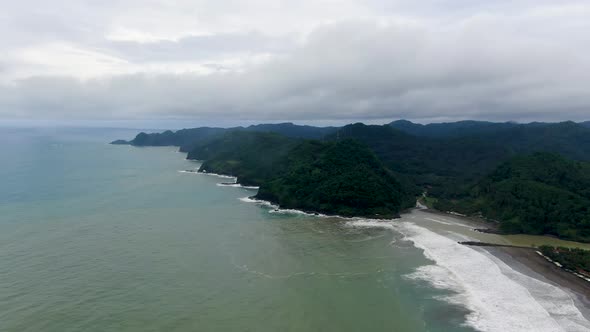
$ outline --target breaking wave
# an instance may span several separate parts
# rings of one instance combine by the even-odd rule
[[[359,220],[347,222],[348,227],[375,227],[395,231],[404,235],[404,239],[413,242],[415,247],[423,250],[425,256],[435,264],[420,267],[406,278],[425,281],[437,288],[449,290],[454,293],[441,299],[466,307],[470,312],[466,317],[466,324],[480,331],[590,331],[590,324],[576,307],[570,294],[560,288],[528,276],[513,269],[505,263],[483,249],[476,249],[462,245],[450,237],[444,236],[402,219],[398,222],[387,222],[368,220]]]

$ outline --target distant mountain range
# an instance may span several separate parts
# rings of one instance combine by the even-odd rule
[[[436,123],[424,125],[415,123],[405,120],[398,120],[390,123],[389,125],[394,128],[415,136],[438,137],[455,137],[467,135],[480,134],[486,132],[490,132],[512,128],[518,126],[518,124],[509,122],[503,123],[499,123],[480,121],[463,121],[447,123]]]
[[[192,143],[222,134],[229,131],[271,132],[294,138],[315,139],[321,139],[343,127],[318,127],[288,123],[280,123],[278,124],[262,124],[245,127],[222,128],[208,127],[203,127],[147,134],[142,132],[130,141],[118,140],[112,143],[119,144],[129,144],[139,146],[181,146],[181,151],[188,152]],[[550,123],[534,122],[526,124],[520,124],[512,122],[505,122],[501,123],[481,121],[462,121],[445,123],[419,124],[404,120],[397,120],[388,124],[393,128],[413,136],[437,138],[448,138],[469,136],[494,135],[511,129],[523,131],[538,128],[554,128],[560,123]],[[569,124],[573,127],[579,126],[590,128],[590,121],[578,123],[564,122],[560,124]]]

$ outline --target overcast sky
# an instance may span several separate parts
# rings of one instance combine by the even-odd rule
[[[527,121],[590,120],[590,1],[586,0],[341,0],[192,0],[158,0],[16,1],[0,0],[0,121],[6,123],[24,121],[120,123],[160,123],[221,125],[255,122],[289,121],[327,124],[360,121],[375,123],[404,118],[422,122],[434,122],[472,119]]]

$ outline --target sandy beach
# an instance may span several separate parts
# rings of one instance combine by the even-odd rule
[[[534,248],[529,249],[513,247],[490,247],[483,246],[485,250],[497,257],[516,270],[543,281],[552,283],[573,292],[579,299],[582,306],[590,313],[590,282],[587,281],[553,264],[538,254]],[[471,225],[475,228],[489,228],[494,229],[496,225],[474,218],[453,215],[433,210],[424,210],[425,212],[446,217],[454,218],[464,223]]]
[[[513,247],[500,247],[482,246],[486,251],[495,256],[516,270],[543,281],[548,282],[569,290],[579,299],[578,305],[583,307],[587,312],[586,314],[590,314],[590,282],[586,281],[571,273],[553,264],[538,254],[534,248],[529,249]],[[453,215],[433,210],[422,210],[422,211],[447,218],[452,218],[474,227],[474,229],[485,228],[495,229],[497,225],[475,218]],[[589,319],[590,315],[586,315]]]
[[[590,283],[552,264],[536,253],[536,249],[509,247],[461,245],[461,241],[474,241],[504,245],[514,245],[509,236],[479,232],[474,230],[489,227],[487,223],[469,218],[423,209],[416,209],[403,216],[399,223],[391,223],[395,229],[402,232],[416,246],[424,250],[424,255],[435,262],[435,265],[420,270],[410,277],[428,281],[433,284],[457,292],[457,296],[448,300],[464,304],[472,313],[466,317],[468,324],[481,331],[590,331]]]
[[[487,251],[498,258],[517,271],[544,282],[550,283],[568,291],[575,295],[576,305],[588,320],[590,318],[590,282],[582,279],[569,272],[562,269],[549,262],[533,250],[519,248],[503,247],[482,247]]]

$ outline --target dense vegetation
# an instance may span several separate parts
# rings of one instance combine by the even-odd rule
[[[480,213],[485,217],[501,221],[500,226],[502,230],[509,233],[550,234],[569,239],[590,242],[590,164],[567,160],[557,155],[546,153],[536,153],[531,155],[516,157],[501,165],[493,172],[473,186],[464,196],[453,199],[439,199],[435,207],[444,210],[452,210],[470,214]]]
[[[129,141],[119,140],[112,142],[114,144],[128,144],[136,146],[179,146],[181,152],[189,152],[197,146],[218,138],[227,133],[239,131],[252,132],[262,132],[275,133],[294,138],[319,139],[336,130],[336,128],[330,127],[317,127],[300,125],[296,125],[292,123],[280,123],[278,124],[264,124],[254,125],[247,127],[221,128],[202,127],[189,129],[184,129],[174,132],[169,130],[161,133],[149,133],[141,132],[133,139]]]
[[[187,159],[203,160],[200,171],[231,175],[238,177],[238,182],[244,185],[258,186],[277,174],[284,166],[283,164],[286,156],[298,141],[294,139],[272,133],[265,133],[237,131],[227,133],[217,139],[198,145],[188,153]]]
[[[482,121],[463,121],[448,123],[434,123],[425,125],[413,123],[406,120],[398,120],[390,123],[389,125],[394,128],[416,136],[433,137],[439,138],[448,137],[456,137],[472,135],[478,135],[484,133],[491,133],[497,131],[516,127],[518,124],[509,122],[503,123],[497,123]]]
[[[386,217],[397,216],[400,210],[415,206],[415,195],[405,190],[392,173],[386,169],[374,154],[364,145],[351,139],[335,142],[306,141],[300,144],[287,155],[286,169],[269,181],[262,184],[256,198],[277,202],[281,207],[348,216],[363,216]]]
[[[396,121],[384,126],[370,126],[359,123],[337,128],[321,128],[289,124],[267,124],[226,129],[216,128],[198,128],[152,134],[141,133],[130,142],[116,141],[117,144],[127,143],[135,145],[175,145],[189,153],[188,158],[204,160],[201,170],[236,175],[242,184],[262,186],[260,196],[268,196],[286,206],[344,214],[389,213],[368,205],[360,197],[366,194],[361,174],[376,175],[373,185],[383,189],[383,180],[405,190],[392,190],[393,196],[378,200],[388,212],[406,206],[404,199],[425,192],[437,208],[481,215],[501,222],[501,230],[513,233],[550,234],[575,240],[590,241],[590,219],[588,215],[590,196],[585,188],[590,188],[588,165],[581,161],[590,161],[590,123],[535,123],[525,124],[472,121],[424,125],[403,121]],[[346,163],[347,153],[328,152],[337,148],[341,152],[347,144],[356,150],[350,153],[364,162],[371,158],[362,157],[361,148],[350,140],[360,142],[371,149],[381,166],[377,167],[371,162],[363,164],[356,169]],[[337,201],[332,201],[312,190],[311,179],[330,179],[335,182],[323,182],[321,188]],[[358,200],[352,205],[361,207],[357,210],[337,207],[352,191],[358,191]],[[343,189],[336,184],[346,176],[352,178],[347,181],[356,185],[347,187],[342,195],[338,193]],[[322,142],[304,142],[303,139],[321,139]],[[333,172],[324,166],[332,164],[337,168]],[[339,163],[332,163],[338,158],[343,160]],[[376,171],[382,168],[387,172]]]
[[[540,249],[541,253],[552,260],[561,264],[564,268],[590,276],[590,251],[576,248],[570,248],[546,246],[541,246]]]
[[[468,137],[441,139],[413,136],[386,125],[382,126],[368,125],[359,123],[346,126],[326,138],[330,140],[336,140],[349,138],[356,139],[368,145],[387,166],[422,190],[426,189],[432,194],[438,196],[451,196],[462,192],[466,185],[492,171],[499,161],[507,158],[509,152],[505,147],[497,145],[491,141]]]
[[[384,126],[368,126],[360,123],[343,127],[335,133],[327,136],[327,139],[355,138],[368,145],[388,167],[407,178],[419,188],[425,188],[431,196],[449,198],[460,196],[474,183],[491,172],[502,163],[516,155],[541,151],[557,153],[576,160],[590,160],[590,129],[582,125],[571,122],[549,124],[545,123],[533,123],[525,125],[509,123],[495,123],[468,121],[446,124],[420,125],[403,122],[397,124],[398,129],[393,128],[392,124]],[[408,132],[419,132],[421,136],[412,135]],[[421,130],[409,130],[408,127],[417,127]]]
[[[415,194],[403,188],[391,171],[387,170],[368,147],[352,140],[335,142],[322,142],[315,140],[294,139],[272,133],[236,131],[227,133],[221,137],[199,145],[190,151],[187,158],[192,159],[205,160],[199,170],[237,176],[240,184],[261,186],[257,198],[271,201],[283,207],[332,214],[380,217],[396,216],[401,209],[413,206],[415,202]]]

